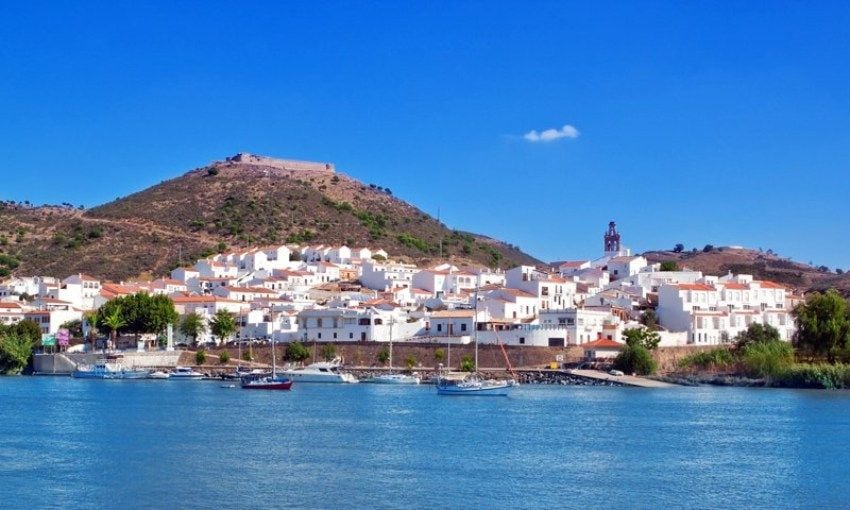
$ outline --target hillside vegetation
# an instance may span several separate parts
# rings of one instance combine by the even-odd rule
[[[652,251],[643,254],[651,263],[656,262],[675,261],[679,267],[700,271],[707,275],[721,276],[730,272],[734,273],[752,274],[754,278],[774,281],[802,291],[836,288],[846,297],[850,297],[850,275],[833,273],[820,268],[786,259],[771,253],[748,249],[734,248],[714,248],[708,251],[686,252],[677,253],[672,251]]]
[[[536,264],[540,262],[512,246],[483,236],[451,230],[415,207],[394,197],[390,189],[360,182],[343,174],[326,171],[282,169],[279,165],[227,160],[187,173],[134,194],[85,211],[67,207],[36,207],[15,203],[0,203],[0,277],[3,273],[61,275],[83,272],[103,278],[120,279],[148,274],[159,275],[178,265],[216,252],[278,243],[345,244],[352,247],[384,248],[389,254],[426,265],[437,260],[442,248],[443,258],[504,268],[521,263]]]

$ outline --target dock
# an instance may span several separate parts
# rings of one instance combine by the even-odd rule
[[[643,377],[626,375],[620,376],[614,376],[602,371],[594,370],[584,370],[575,369],[568,371],[573,375],[603,381],[609,381],[629,386],[648,388],[662,388],[675,387],[676,385]]]

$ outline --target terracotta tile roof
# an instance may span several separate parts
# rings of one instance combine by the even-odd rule
[[[704,284],[678,284],[677,286],[679,290],[705,291],[712,291],[716,289],[711,286]]]
[[[777,283],[767,280],[762,280],[760,281],[754,281],[754,283],[758,283],[761,287],[761,288],[768,289],[780,289],[784,290],[786,288],[785,287]]]
[[[726,289],[733,290],[747,290],[750,288],[746,285],[735,282],[725,282],[727,283],[722,283],[722,284]]]
[[[444,311],[436,311],[431,314],[431,318],[472,318],[474,314],[474,310],[446,310]]]
[[[605,338],[601,338],[594,341],[580,345],[585,349],[623,349],[625,345],[609,339]]]

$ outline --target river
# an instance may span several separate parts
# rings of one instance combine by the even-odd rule
[[[430,386],[404,387],[369,385],[296,385],[291,392],[249,392],[206,381],[105,381],[44,377],[0,377],[0,486],[4,508],[703,508],[833,508],[850,506],[850,392],[697,387],[646,390],[637,388],[522,386],[509,397],[438,397]]]

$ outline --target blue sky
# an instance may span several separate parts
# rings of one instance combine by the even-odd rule
[[[850,3],[846,2],[390,2],[7,2],[0,6],[0,157],[0,199],[96,205],[240,151],[285,157],[335,162],[339,170],[365,182],[390,187],[396,195],[443,219],[449,226],[502,238],[546,260],[592,257],[601,252],[601,235],[609,220],[617,220],[626,245],[638,251],[669,247],[738,244],[769,249],[802,261],[850,269],[850,167]],[[560,137],[542,136],[544,130],[565,128]],[[531,130],[548,140],[524,138]]]

